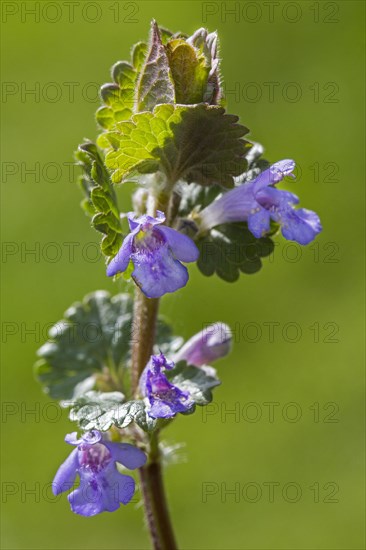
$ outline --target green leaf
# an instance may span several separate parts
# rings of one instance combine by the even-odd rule
[[[195,47],[195,48],[199,54],[199,57],[205,59],[205,65],[208,69],[208,74],[205,83],[203,98],[202,100],[212,105],[222,104],[223,98],[222,79],[220,73],[220,61],[218,51],[218,37],[217,32],[208,33],[206,29],[200,27],[192,36],[187,39],[187,43]]]
[[[92,224],[95,229],[104,235],[101,242],[101,250],[106,257],[112,257],[116,255],[122,243],[122,230],[120,220],[120,215],[115,194],[108,171],[105,167],[101,156],[95,144],[88,142],[79,146],[79,150],[76,156],[83,169],[83,174],[80,179],[79,184],[87,197],[82,203],[83,207],[92,218]]]
[[[198,267],[203,274],[207,276],[211,276],[215,273],[222,279],[228,282],[234,282],[239,278],[240,272],[251,274],[260,270],[262,266],[261,258],[267,256],[273,251],[274,247],[273,241],[269,237],[265,237],[258,239],[253,236],[248,229],[246,223],[232,223],[218,226],[210,231],[207,235],[197,240],[196,243],[200,251],[200,255],[197,263]]]
[[[103,431],[107,430],[114,424],[114,418],[118,413],[118,409],[123,403],[125,399],[124,395],[119,392],[111,392],[103,393],[95,391],[89,391],[76,399],[75,401],[67,401],[62,403],[62,407],[71,407],[69,417],[71,421],[77,421],[80,427],[85,430],[97,429]]]
[[[160,26],[159,29],[161,40],[164,46],[165,45],[166,45],[169,40],[173,37],[173,32],[168,29],[165,28]],[[176,33],[179,35],[180,37],[180,33]]]
[[[167,47],[167,52],[172,76],[174,83],[176,103],[185,104],[193,104],[203,102],[206,91],[209,72],[210,67],[206,65],[206,61],[203,55],[198,55],[196,49],[182,39],[173,39],[168,42]]]
[[[132,65],[125,61],[118,61],[112,68],[112,75],[114,83],[105,84],[101,87],[100,94],[104,105],[97,110],[96,115],[96,119],[99,125],[104,129],[111,129],[115,123],[124,120],[128,120],[132,115],[134,107],[134,99],[137,75],[137,71]],[[142,48],[140,47],[140,56]]]
[[[146,56],[148,52],[148,46],[146,42],[139,42],[133,46],[132,53],[131,52],[132,62],[133,66],[137,72],[140,72],[142,68],[145,61]]]
[[[221,384],[215,374],[215,370],[208,366],[207,372],[204,367],[198,368],[191,365],[187,365],[183,360],[176,365],[174,369],[165,373],[167,377],[174,385],[178,386],[181,390],[189,392],[190,396],[197,405],[206,405],[212,401],[212,394],[211,389]]]
[[[37,378],[43,386],[45,392],[55,399],[72,399],[75,394],[75,387],[91,376],[108,375],[107,368],[111,366],[116,369],[127,362],[129,357],[132,320],[132,301],[129,295],[122,294],[112,297],[108,293],[101,290],[86,296],[83,301],[74,304],[64,313],[64,319],[53,326],[49,332],[50,340],[39,349],[38,354],[40,359],[36,364],[35,369]]]
[[[251,147],[250,143],[241,139],[249,130],[238,123],[238,117],[226,114],[223,108],[204,104],[188,106],[166,104],[157,106],[152,113],[147,112],[134,115],[130,121],[117,124],[115,131],[105,134],[114,149],[106,154],[106,166],[113,171],[112,180],[115,183],[125,180],[133,172],[150,173],[159,170],[163,172],[171,184],[183,179],[204,185],[217,184],[227,187],[233,187],[233,177],[240,175],[247,167],[245,156]]]
[[[166,103],[174,103],[175,99],[174,87],[168,59],[164,46],[162,43],[159,28],[154,20],[152,23],[151,35],[148,53],[140,74],[137,86],[137,111],[152,111],[156,105]]]
[[[101,393],[93,391],[90,391],[76,399],[73,403],[65,403],[64,406],[71,406],[70,415],[70,420],[77,421],[80,427],[85,430],[90,430],[95,429],[105,431],[109,429],[113,425],[119,428],[125,428],[134,422],[142,429],[147,432],[153,430],[157,423],[156,419],[150,418],[147,414],[144,402],[140,400],[135,400],[124,402],[124,398],[123,394],[116,392]]]

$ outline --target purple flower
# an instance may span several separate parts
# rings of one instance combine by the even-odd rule
[[[79,440],[76,432],[67,435],[64,440],[69,444],[77,446],[57,471],[52,484],[53,493],[57,495],[70,489],[73,485],[78,474],[80,478],[80,485],[67,496],[73,512],[85,516],[93,516],[104,511],[112,512],[120,508],[120,503],[127,504],[132,498],[135,488],[135,483],[132,477],[119,473],[116,467],[116,461],[131,469],[139,468],[146,463],[146,455],[139,449],[131,445],[122,443],[113,443],[103,438],[102,434],[97,429],[84,433]]]
[[[231,329],[224,323],[218,322],[209,326],[189,339],[175,355],[173,360],[176,362],[184,360],[189,364],[198,367],[204,365],[208,365],[212,362],[228,354],[231,349],[232,339]]]
[[[142,374],[140,380],[140,389],[148,404],[148,413],[151,418],[171,418],[177,413],[183,413],[188,411],[194,404],[193,400],[190,398],[189,393],[181,390],[176,386],[170,383],[164,373],[164,369],[169,370],[174,367],[174,363],[168,361],[162,353],[158,356],[152,355],[148,364]]]
[[[157,218],[146,215],[138,217],[132,212],[128,213],[128,218],[131,231],[124,240],[122,246],[107,268],[107,275],[112,276],[125,271],[131,261],[133,265],[132,277],[145,295],[150,298],[158,298],[167,293],[173,292],[186,285],[188,278],[188,272],[181,262],[195,262],[198,258],[199,252],[193,241],[188,237],[169,227],[162,225],[166,218],[163,212],[157,211]]]
[[[251,181],[243,184],[230,191],[225,193],[203,210],[200,214],[201,223],[199,229],[204,231],[221,224],[225,223],[246,221],[251,232],[256,238],[260,238],[270,230],[270,220],[274,221],[280,225],[282,234],[286,239],[295,241],[303,245],[310,243],[322,229],[320,219],[315,212],[304,209],[295,209],[294,205],[298,204],[299,200],[297,196],[289,192],[273,187],[286,176],[292,175],[296,163],[292,160],[283,160],[276,163],[261,173],[258,177]]]

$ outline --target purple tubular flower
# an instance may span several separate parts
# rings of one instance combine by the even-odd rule
[[[142,394],[146,399],[148,403],[148,413],[151,418],[170,418],[175,416],[175,414],[187,412],[194,404],[193,400],[190,398],[189,393],[181,390],[176,386],[170,383],[162,370],[169,370],[174,367],[174,363],[168,361],[164,355],[160,352],[160,356],[152,355],[150,360],[142,374],[140,380],[140,390]]]
[[[52,484],[53,494],[57,495],[72,488],[78,474],[80,478],[80,485],[68,495],[72,511],[77,514],[89,517],[105,511],[113,512],[120,507],[120,503],[127,504],[132,498],[135,488],[135,483],[132,477],[119,473],[116,467],[117,461],[129,469],[139,468],[146,463],[146,455],[139,449],[131,445],[122,443],[114,443],[106,440],[99,431],[94,430],[84,433],[79,440],[75,431],[64,438],[66,442],[76,447],[58,470]]]
[[[299,200],[297,196],[289,192],[277,189],[273,187],[286,176],[292,175],[296,163],[292,160],[282,160],[272,165],[252,181],[243,184],[230,191],[225,193],[203,210],[200,214],[201,221],[200,230],[206,230],[224,223],[247,221],[250,232],[257,238],[264,236],[270,229],[270,220],[274,221],[280,225],[282,234],[286,239],[295,241],[303,245],[310,243],[322,229],[320,219],[315,212],[304,209],[295,209],[294,205],[298,204]]]
[[[217,322],[209,326],[189,339],[175,355],[173,360],[176,362],[184,360],[189,364],[198,367],[205,365],[210,365],[210,363],[225,356],[230,352],[232,343],[232,334],[230,329],[225,323]]]
[[[156,218],[146,215],[141,216],[136,218],[133,212],[128,213],[128,218],[131,231],[125,238],[119,251],[107,267],[107,275],[112,276],[125,271],[131,261],[133,265],[132,277],[145,295],[150,298],[158,298],[169,292],[173,292],[185,286],[188,280],[188,272],[181,262],[195,262],[198,258],[199,252],[193,241],[188,237],[169,227],[161,225],[166,220],[163,212],[158,211]]]

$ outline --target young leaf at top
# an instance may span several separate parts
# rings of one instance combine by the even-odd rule
[[[137,83],[137,111],[152,111],[155,106],[159,104],[175,102],[175,93],[168,58],[162,41],[157,23],[153,21],[152,25],[149,49]]]
[[[249,130],[238,123],[238,116],[225,114],[224,108],[203,104],[189,106],[175,105],[158,105],[152,113],[139,113],[133,116],[130,121],[117,124],[115,131],[107,133],[106,136],[113,148],[107,153],[105,161],[108,168],[113,171],[112,180],[115,184],[124,180],[133,172],[151,173],[159,170],[165,174],[171,185],[180,179],[205,185],[218,184],[227,187],[233,187],[233,178],[244,172],[247,166],[245,156],[252,145],[242,138]]]
[[[167,42],[167,52],[172,76],[174,83],[176,103],[183,104],[193,104],[202,102],[206,91],[209,71],[209,67],[206,64],[206,58],[202,55],[198,55],[198,51],[192,46],[182,39],[174,39]]]
[[[204,90],[202,101],[212,104],[221,104],[223,99],[222,80],[220,73],[220,66],[218,54],[218,37],[216,32],[210,33],[204,28],[199,28],[192,36],[187,39],[187,43],[193,46],[199,53],[199,57],[204,58],[205,60],[205,65],[208,69],[208,73]]]
[[[113,257],[118,251],[122,243],[122,233],[119,210],[117,204],[115,192],[111,183],[109,174],[106,168],[95,144],[88,142],[79,146],[76,157],[83,169],[83,174],[79,181],[80,186],[85,193],[86,197],[82,203],[83,207],[92,218],[92,224],[95,229],[104,235],[101,242],[101,250],[106,257]]]

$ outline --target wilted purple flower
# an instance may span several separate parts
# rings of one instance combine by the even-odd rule
[[[319,217],[315,212],[304,209],[295,209],[293,205],[298,204],[299,200],[297,196],[289,192],[277,189],[273,187],[286,176],[292,175],[296,163],[292,160],[282,160],[272,165],[253,180],[225,193],[203,210],[200,214],[200,230],[207,230],[217,225],[225,223],[246,221],[251,232],[256,238],[260,238],[270,230],[270,223],[271,219],[280,225],[282,234],[286,239],[295,241],[303,245],[310,243],[322,229]]]
[[[157,211],[157,218],[146,215],[138,217],[132,212],[128,213],[128,218],[131,231],[124,240],[122,246],[107,268],[107,275],[112,276],[125,271],[131,261],[133,265],[132,277],[145,295],[150,298],[156,298],[185,286],[188,280],[188,271],[180,262],[195,262],[198,258],[199,252],[193,241],[188,237],[169,227],[162,225],[165,220],[164,212]]]
[[[210,363],[228,354],[231,348],[232,340],[232,336],[230,328],[224,323],[218,322],[208,326],[188,340],[174,356],[174,362],[184,360],[189,364],[198,367],[205,365],[210,365]]]
[[[177,413],[182,413],[186,412],[192,407],[194,403],[187,392],[181,390],[176,386],[170,383],[164,374],[164,370],[169,370],[174,367],[174,363],[167,360],[163,353],[159,355],[152,355],[150,360],[142,374],[139,383],[141,392],[148,402],[148,413],[151,418],[171,418]]]
[[[93,516],[104,511],[112,512],[120,508],[120,503],[127,504],[132,498],[135,488],[135,483],[132,477],[119,473],[116,467],[117,461],[129,469],[139,468],[146,463],[146,455],[139,449],[129,444],[111,442],[106,440],[99,431],[93,430],[83,434],[79,440],[76,432],[67,435],[64,440],[69,444],[77,446],[58,470],[52,484],[53,493],[57,495],[70,489],[73,485],[78,474],[80,478],[80,485],[68,495],[72,511],[83,516]]]

